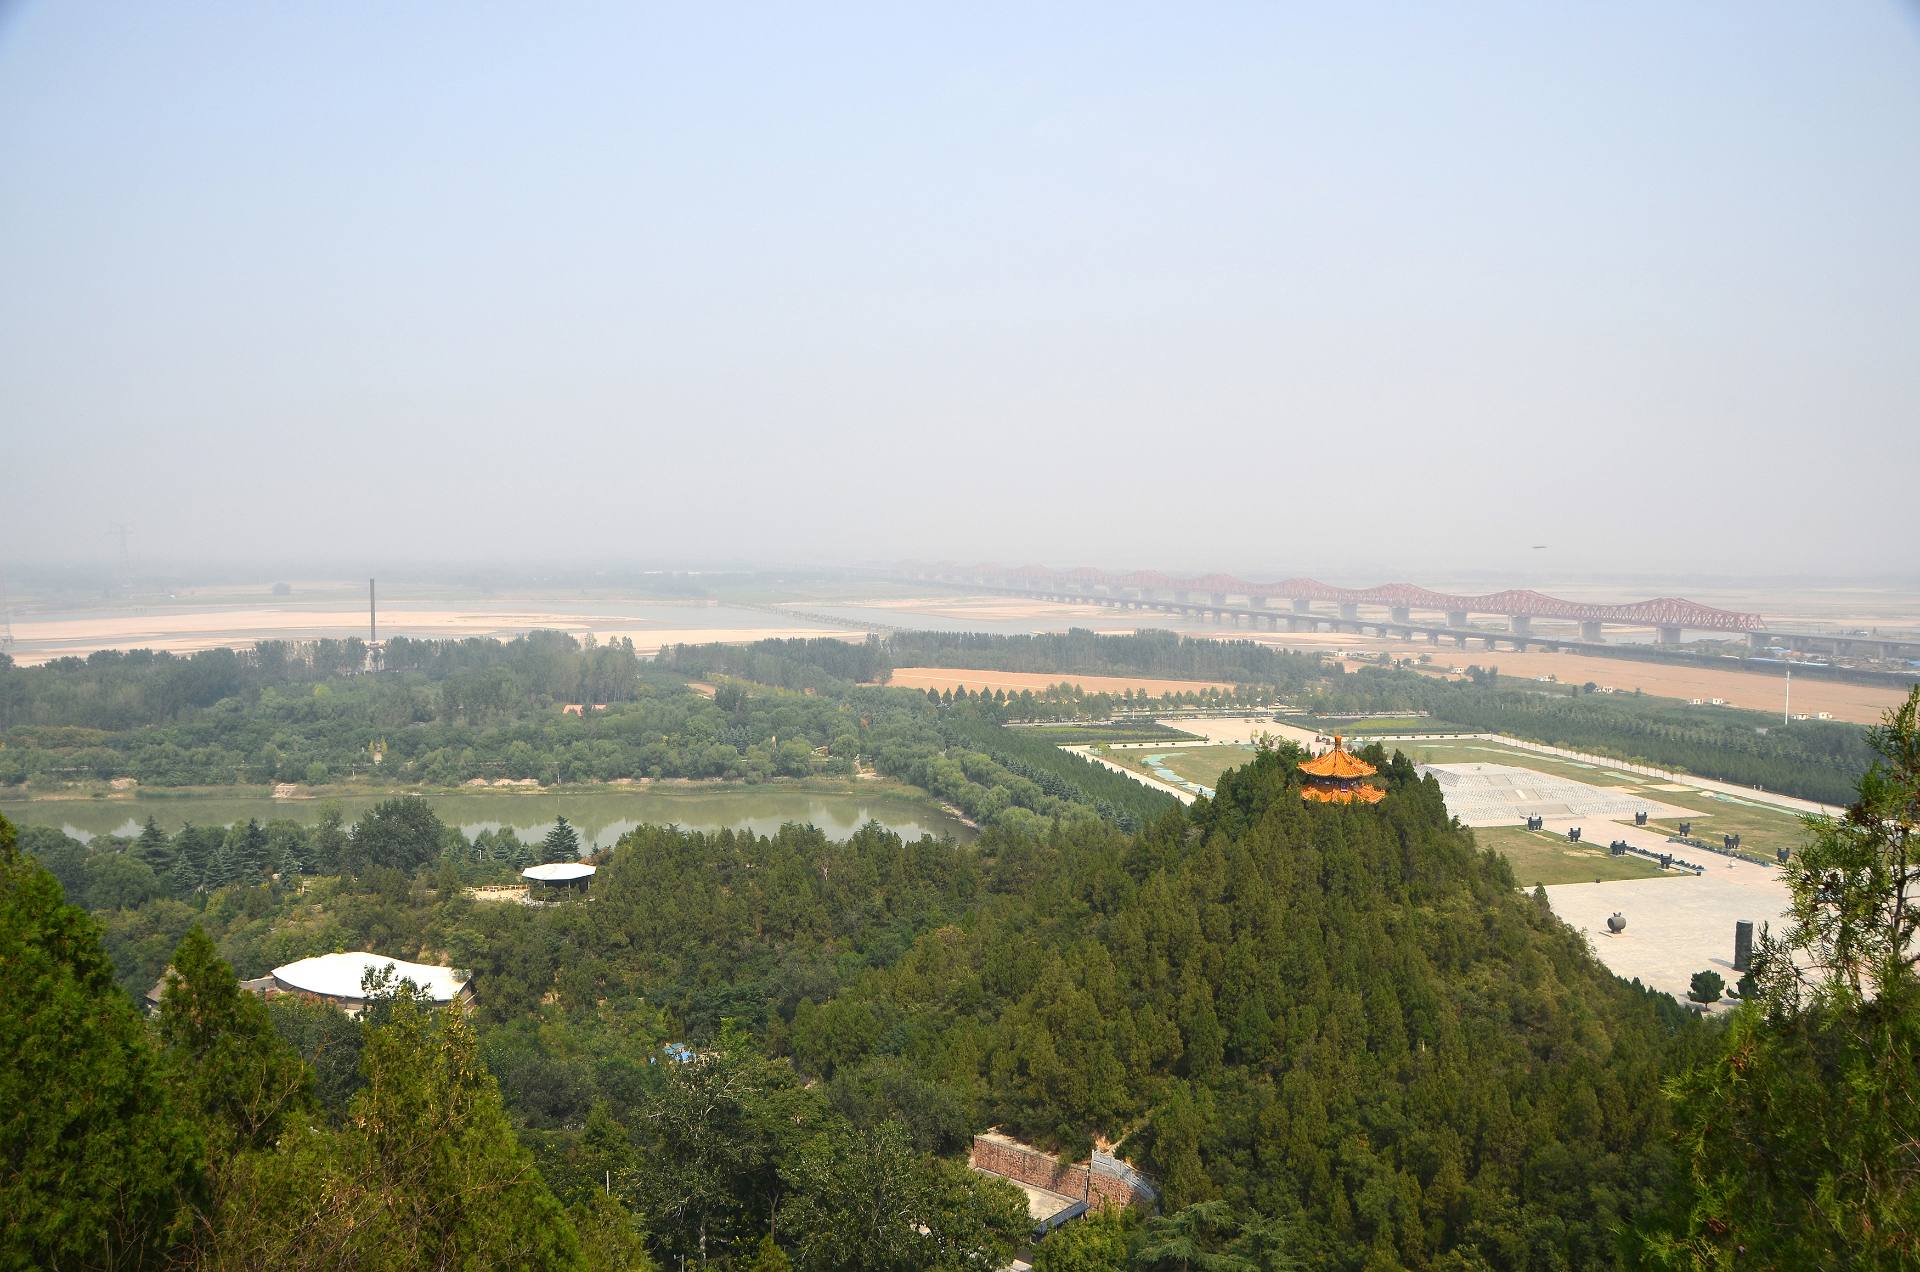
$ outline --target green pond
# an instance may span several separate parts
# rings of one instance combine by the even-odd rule
[[[789,789],[732,786],[598,790],[577,793],[473,792],[423,792],[441,819],[469,836],[507,826],[526,841],[538,840],[562,814],[579,829],[583,842],[597,848],[611,846],[621,835],[643,824],[672,824],[688,830],[713,831],[725,828],[770,834],[789,822],[808,823],[842,841],[871,819],[910,840],[926,834],[966,839],[973,833],[927,798],[888,791]],[[135,836],[150,814],[169,833],[188,823],[225,826],[251,818],[315,823],[333,806],[350,822],[394,792],[319,799],[279,800],[255,794],[146,795],[96,800],[0,800],[0,813],[18,825],[55,825],[74,838],[88,840],[100,834]]]

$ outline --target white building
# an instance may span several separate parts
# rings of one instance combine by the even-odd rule
[[[595,866],[577,861],[538,864],[524,869],[520,876],[529,882],[529,899],[552,899],[564,892],[585,893],[596,870]]]
[[[411,982],[432,1004],[468,1001],[472,996],[471,979],[466,973],[447,967],[414,963],[360,951],[327,954],[304,959],[273,969],[271,976],[275,988],[282,992],[304,994],[334,1002],[350,1015],[357,1015],[368,1003],[364,985],[367,974],[390,968],[395,979]]]

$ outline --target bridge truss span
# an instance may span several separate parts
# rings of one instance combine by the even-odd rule
[[[1173,576],[1154,571],[1113,572],[1087,567],[1056,569],[1042,566],[942,565],[909,568],[912,574],[951,583],[1005,587],[1044,594],[1102,597],[1210,597],[1218,607],[1229,597],[1241,597],[1249,608],[1262,609],[1279,599],[1305,605],[1320,601],[1344,606],[1377,605],[1399,614],[1417,610],[1459,616],[1474,614],[1572,622],[1735,633],[1759,632],[1763,625],[1760,614],[1722,609],[1679,597],[1658,597],[1642,601],[1607,603],[1578,602],[1523,588],[1476,595],[1444,593],[1404,582],[1349,589],[1302,577],[1263,582],[1217,573],[1194,577]]]

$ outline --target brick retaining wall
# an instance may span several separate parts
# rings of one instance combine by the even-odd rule
[[[1042,1153],[982,1136],[975,1136],[969,1163],[979,1169],[1074,1199],[1086,1199],[1091,1207],[1149,1205],[1152,1196],[1137,1191],[1128,1181],[1103,1171],[1090,1170],[1086,1165],[1063,1166],[1055,1159]]]

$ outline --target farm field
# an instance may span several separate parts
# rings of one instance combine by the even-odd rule
[[[1512,866],[1516,880],[1522,887],[1660,877],[1665,873],[1655,864],[1634,856],[1613,857],[1603,845],[1571,844],[1563,834],[1529,831],[1519,827],[1482,827],[1472,831],[1477,842],[1502,854]]]
[[[888,683],[892,687],[943,690],[964,687],[971,692],[1001,690],[1014,694],[1024,690],[1038,693],[1061,683],[1073,684],[1086,692],[1120,693],[1129,689],[1154,695],[1189,692],[1202,693],[1209,689],[1230,689],[1234,686],[1222,681],[1158,679],[1147,677],[1021,672],[929,667],[894,668]]]
[[[1464,649],[1345,633],[1294,634],[1229,632],[1223,638],[1253,639],[1266,644],[1312,652],[1327,652],[1329,648],[1389,653],[1398,658],[1429,656],[1433,660],[1420,669],[1431,672],[1463,671],[1469,665],[1498,667],[1502,681],[1531,682],[1534,677],[1552,675],[1562,685],[1592,682],[1627,694],[1637,689],[1646,694],[1684,700],[1722,698],[1731,706],[1779,713],[1783,706],[1785,687],[1784,675],[1751,670],[1637,660],[1564,652]],[[1869,685],[1796,677],[1792,687],[1792,709],[1796,712],[1831,712],[1836,719],[1865,724],[1878,723],[1884,711],[1903,702],[1907,690],[1896,685]],[[1349,671],[1363,664],[1348,663]]]

